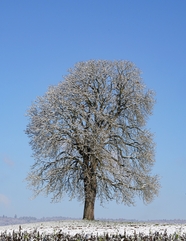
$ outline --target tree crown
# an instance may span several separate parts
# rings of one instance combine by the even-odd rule
[[[140,195],[145,202],[150,202],[154,196],[158,194],[159,184],[158,177],[149,174],[154,163],[154,148],[153,137],[149,130],[145,128],[148,116],[152,114],[152,110],[154,103],[154,91],[147,90],[142,80],[140,70],[132,63],[128,61],[114,61],[92,60],[90,61],[77,63],[57,86],[51,86],[45,95],[37,98],[28,111],[29,123],[25,132],[29,136],[35,162],[30,173],[27,178],[29,184],[33,187],[36,194],[44,191],[46,194],[53,193],[53,200],[60,200],[64,193],[68,193],[72,199],[76,197],[83,201],[85,197],[84,181],[85,177],[96,176],[96,192],[97,196],[101,201],[113,199],[129,204],[133,204],[135,194]]]

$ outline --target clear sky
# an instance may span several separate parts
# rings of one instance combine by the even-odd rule
[[[153,89],[156,93],[156,103],[153,114],[149,119],[148,126],[154,134],[154,139],[156,143],[156,163],[153,169],[153,173],[157,173],[161,178],[161,189],[158,197],[149,205],[144,205],[140,199],[136,198],[136,207],[130,207],[119,205],[114,202],[105,203],[103,208],[96,202],[95,218],[120,218],[144,220],[153,219],[186,219],[186,0],[180,0],[84,0],[34,0],[30,1],[18,0],[1,0],[0,8],[0,116],[0,216],[34,216],[39,218],[51,216],[82,217],[83,205],[76,200],[70,201],[67,196],[59,203],[51,203],[50,197],[39,196],[35,200],[30,200],[32,193],[27,187],[25,180],[31,166],[34,162],[29,144],[29,140],[24,131],[28,122],[25,113],[37,96],[42,96],[47,90],[49,85],[56,85],[76,62],[94,59],[117,60],[129,60],[135,63],[143,72],[142,77],[148,88]]]

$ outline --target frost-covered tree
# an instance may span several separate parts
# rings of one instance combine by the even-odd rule
[[[100,199],[101,203],[106,200],[115,200],[123,203],[127,205],[134,204],[135,195],[139,195],[145,203],[150,202],[158,194],[159,184],[158,176],[151,174],[151,169],[154,163],[154,145],[152,135],[145,127],[147,119],[151,113],[154,102],[154,95],[152,91],[146,89],[141,78],[141,74],[138,68],[132,63],[128,61],[112,61],[92,60],[90,61],[77,63],[74,68],[69,70],[69,74],[56,86],[51,86],[44,96],[37,98],[28,111],[29,123],[26,129],[26,133],[30,139],[30,144],[32,148],[35,161],[27,178],[27,180],[36,195],[42,192],[48,194],[53,193],[53,200],[59,201],[66,193],[72,198],[77,198],[84,202],[84,210],[83,219],[94,220],[94,206],[96,198]]]

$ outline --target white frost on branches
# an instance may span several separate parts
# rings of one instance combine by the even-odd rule
[[[35,162],[27,179],[31,187],[33,187],[36,195],[44,191],[47,195],[53,193],[53,199],[59,201],[66,192],[72,198],[76,197],[80,200],[84,200],[85,196],[84,189],[84,182],[85,178],[91,171],[96,178],[96,197],[100,198],[101,202],[112,199],[129,205],[134,203],[134,198],[137,193],[147,203],[152,201],[153,197],[158,194],[159,186],[159,181],[157,176],[151,175],[151,170],[154,163],[154,149],[153,136],[145,127],[148,116],[152,114],[152,110],[154,102],[154,93],[146,88],[142,81],[139,70],[133,63],[126,61],[96,61],[92,60],[90,61],[77,63],[74,68],[69,70],[69,74],[56,86],[51,86],[45,95],[37,98],[28,111],[29,123],[25,132],[29,136]]]

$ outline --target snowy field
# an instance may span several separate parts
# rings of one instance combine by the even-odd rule
[[[85,221],[81,220],[77,221],[69,220],[71,221],[61,221],[47,222],[39,223],[21,224],[21,230],[19,225],[0,226],[0,233],[6,232],[8,234],[12,234],[13,232],[17,232],[21,231],[23,234],[24,232],[31,233],[38,232],[41,234],[48,235],[46,234],[63,233],[68,234],[73,236],[77,234],[86,235],[104,235],[107,233],[110,235],[120,235],[118,234],[124,235],[126,231],[127,236],[128,235],[141,234],[145,235],[149,235],[158,232],[163,234],[166,230],[167,235],[173,234],[184,235],[186,234],[186,224],[163,224],[153,223],[155,224],[147,223],[128,223],[124,222],[96,221]]]

